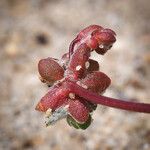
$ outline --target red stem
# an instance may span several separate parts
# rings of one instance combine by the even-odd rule
[[[80,40],[76,37],[71,43],[69,47],[69,59],[73,53],[75,44]]]
[[[150,113],[150,104],[133,102],[126,101],[113,98],[111,98],[104,96],[98,95],[90,91],[88,91],[80,86],[72,82],[68,82],[68,85],[71,90],[71,91],[75,93],[81,97],[82,97],[93,103],[99,104],[107,106],[116,108],[121,109],[132,111],[138,112],[149,113]]]

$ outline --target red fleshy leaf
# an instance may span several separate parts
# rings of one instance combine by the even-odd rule
[[[96,61],[92,59],[87,60],[89,61],[89,66],[87,70],[88,72],[97,71],[99,70],[99,63]]]
[[[68,68],[69,73],[71,72],[73,74],[73,78],[75,78],[75,79],[83,77],[86,67],[85,68],[85,63],[89,60],[90,54],[90,50],[87,46],[86,44],[81,44],[81,46],[75,51],[70,59],[70,62]]]
[[[92,25],[82,30],[78,35],[71,43],[69,49],[69,53],[73,54],[72,53],[83,43],[86,43],[87,45],[91,50],[91,51],[95,50],[98,54],[102,54],[102,55],[106,53],[108,49],[109,50],[112,46],[112,45],[116,40],[115,35],[116,35],[114,31],[110,29],[105,29],[100,26],[94,25]],[[104,44],[101,46],[104,48],[101,48],[100,44]]]
[[[56,59],[51,58],[47,58],[45,59],[41,59],[38,64],[38,67],[39,73],[41,76],[46,82],[53,83],[58,80],[62,79],[64,74],[64,70],[56,61]]]
[[[104,28],[106,29],[102,29],[101,32],[105,32],[113,34],[115,37],[116,35],[116,33],[112,30],[108,28]]]
[[[61,106],[68,101],[68,95],[70,91],[70,90],[63,86],[57,87],[58,86],[54,87],[51,87],[48,93],[43,97],[42,98],[38,104],[37,103],[36,110],[46,112],[47,109],[52,108],[50,109],[54,110],[59,107]]]
[[[97,31],[93,32],[93,35],[96,40],[97,40],[99,45],[95,50],[97,53],[102,55],[106,53],[112,46],[115,41],[116,41],[115,34],[112,30],[108,29],[105,30],[104,28],[104,30],[100,32],[101,31]]]
[[[69,105],[69,112],[74,119],[81,123],[82,123],[86,122],[89,116],[89,112],[88,108],[83,104],[85,103],[83,103],[78,99],[73,99],[75,100],[70,100]]]
[[[97,45],[97,41],[91,37],[92,32],[96,31],[97,30],[101,31],[103,28],[101,26],[97,25],[91,25],[87,27],[81,31],[79,33],[76,38],[72,41],[69,47],[69,52],[70,56],[72,55],[76,48],[77,50],[78,46],[82,44],[82,43],[86,43],[90,48],[95,49],[95,48]]]
[[[86,85],[89,90],[97,93],[101,93],[106,90],[106,88],[110,85],[111,81],[109,77],[105,74],[102,72],[101,72],[95,71],[97,72],[93,72],[89,74],[83,79],[81,81],[82,84]]]
[[[82,38],[86,38],[87,36],[91,35],[92,32],[96,30],[99,30],[100,31],[104,28],[98,25],[91,25],[87,27],[81,31],[79,33],[77,37],[80,39]]]
[[[96,49],[97,49],[97,48],[99,45],[97,39],[96,39],[92,36],[91,36],[85,40],[84,40],[80,42],[85,42],[88,46],[89,48],[90,46],[91,51],[92,51]]]
[[[96,31],[92,33],[94,34],[93,35],[97,40],[99,44],[104,43],[109,44],[110,43],[114,43],[116,40],[115,36],[113,36],[115,35],[109,32],[104,32],[106,31],[102,32],[100,31]]]

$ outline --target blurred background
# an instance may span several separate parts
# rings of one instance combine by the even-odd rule
[[[38,78],[37,65],[38,61],[49,56],[53,57],[60,58],[63,53],[68,51],[68,47],[71,42],[79,31],[89,25],[96,24],[113,29],[117,34],[117,41],[112,49],[108,53],[103,56],[99,56],[94,53],[93,57],[99,61],[101,66],[100,70],[104,72],[112,79],[112,83],[105,95],[117,98],[128,99],[135,101],[150,103],[150,12],[150,0],[127,0],[123,1],[117,0],[51,0],[0,0],[0,150],[22,150],[26,149],[35,150],[115,150],[150,150],[150,116],[145,114],[134,113],[101,106],[98,107],[93,116],[94,120],[92,124],[87,130],[83,131],[74,129],[68,126],[64,119],[53,126],[46,128],[44,122],[44,115],[34,110],[36,104],[40,99],[48,90],[47,85],[42,84]]]

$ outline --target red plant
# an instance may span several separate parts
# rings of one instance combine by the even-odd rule
[[[96,108],[98,104],[116,108],[138,112],[150,113],[150,104],[139,103],[120,100],[103,96],[100,95],[107,89],[111,82],[110,78],[104,73],[99,71],[99,66],[98,62],[94,60],[89,58],[92,51],[95,51],[99,54],[103,55],[111,48],[113,44],[116,40],[116,36],[115,32],[110,29],[104,29],[103,27],[96,25],[91,25],[80,32],[77,36],[71,43],[69,49],[69,53],[64,54],[60,60],[55,59],[50,57],[45,59],[40,60],[38,66],[39,73],[41,77],[41,81],[47,83],[50,87],[49,92],[45,95],[37,105],[35,110],[41,111],[46,113],[48,120],[46,123],[47,126],[53,124],[58,120],[63,118],[67,118],[68,124],[76,128],[85,129],[89,126],[92,120],[91,114]]]

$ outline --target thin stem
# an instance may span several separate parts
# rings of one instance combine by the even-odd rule
[[[69,59],[73,53],[74,48],[75,44],[80,40],[76,37],[71,43],[69,47]]]
[[[75,93],[81,97],[82,97],[93,103],[99,104],[107,106],[116,108],[121,109],[132,111],[138,112],[149,113],[150,113],[150,104],[133,102],[126,101],[113,98],[111,98],[104,96],[98,95],[90,91],[88,91],[80,86],[72,82],[68,82],[68,85],[71,90],[71,91]]]

